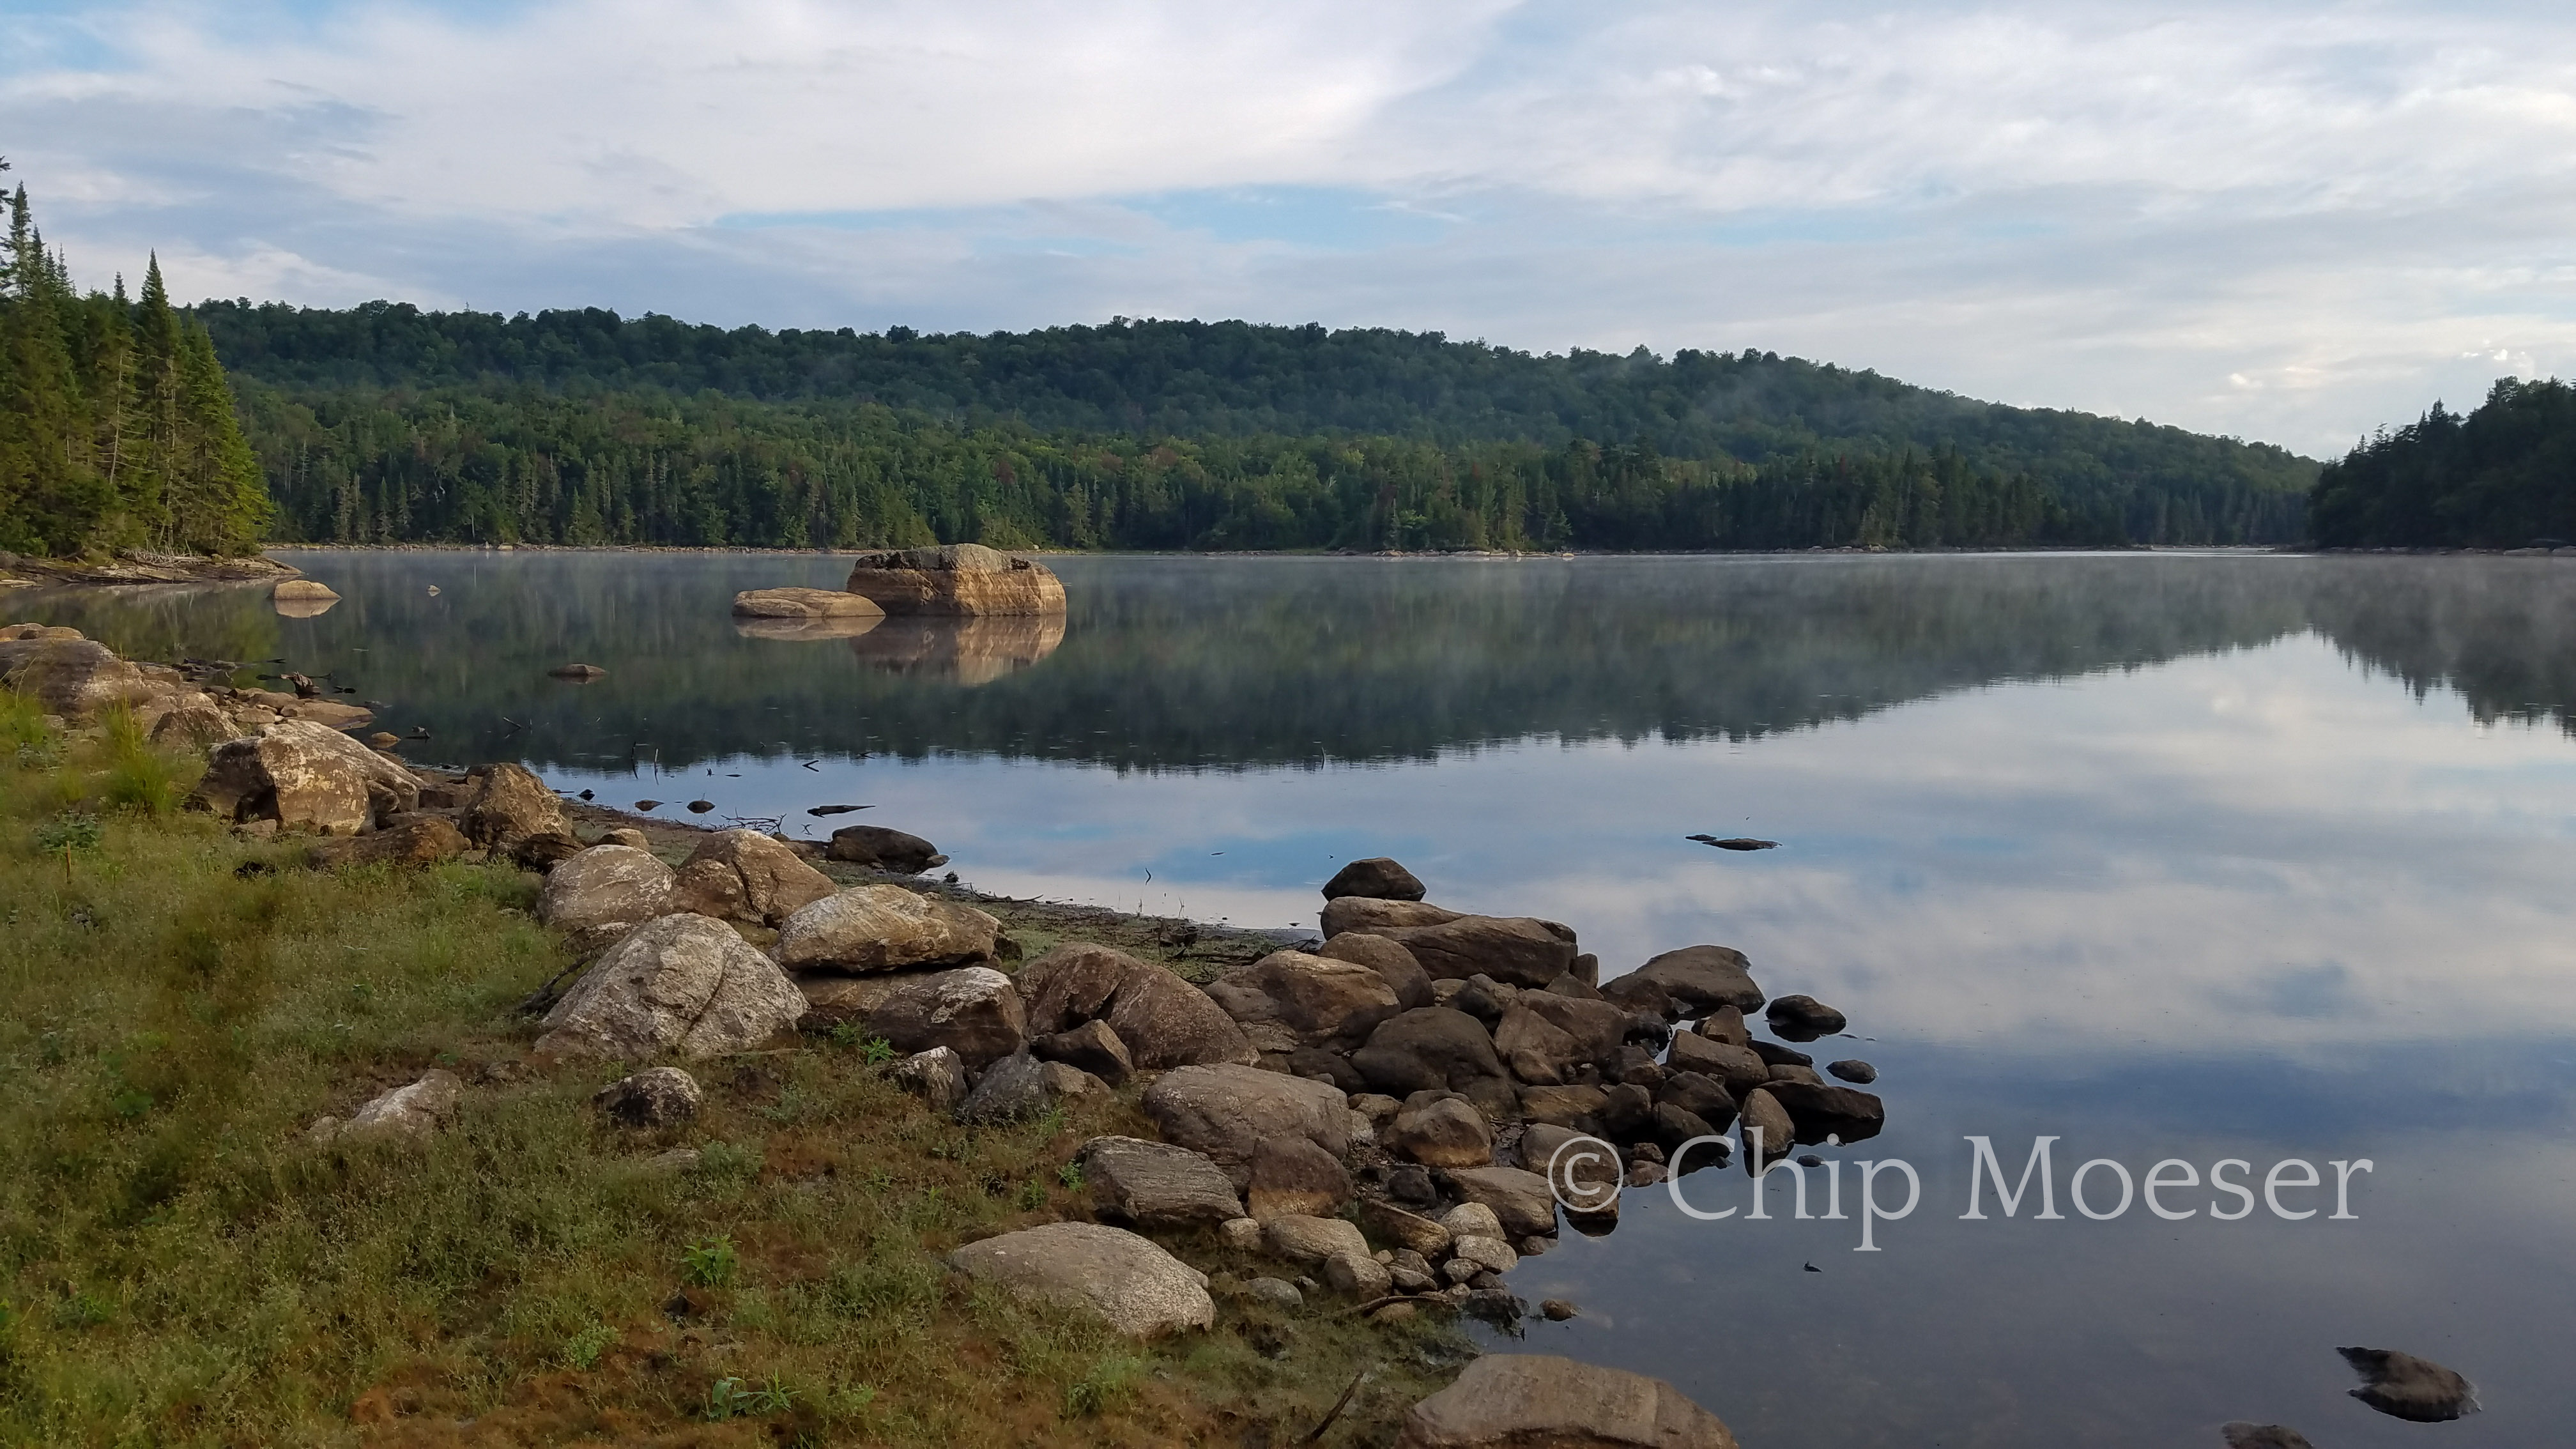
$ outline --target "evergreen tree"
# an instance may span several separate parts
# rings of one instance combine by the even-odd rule
[[[33,222],[23,184],[9,198],[10,219],[5,257],[0,259],[0,548],[52,554],[79,547],[106,517],[109,502],[88,464],[81,391],[61,323],[68,291]]]

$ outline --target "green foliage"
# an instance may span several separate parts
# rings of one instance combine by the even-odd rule
[[[1057,1174],[1060,1185],[1068,1190],[1079,1190],[1084,1186],[1085,1178],[1081,1163],[1068,1161],[1058,1167]]]
[[[8,690],[0,690],[0,759],[22,766],[39,764],[56,749],[59,740],[44,724],[44,712],[40,703],[32,697]]]
[[[108,768],[102,785],[102,799],[111,806],[136,810],[155,817],[165,817],[178,808],[187,793],[188,774],[178,758],[153,746],[132,711],[120,705],[107,710],[102,718]]]
[[[1146,1365],[1143,1359],[1121,1354],[1107,1354],[1097,1358],[1082,1375],[1066,1386],[1063,1397],[1063,1413],[1066,1418],[1092,1417],[1118,1406],[1129,1398]]]
[[[236,377],[287,536],[315,542],[480,541],[838,546],[977,541],[1001,547],[1287,549],[1931,547],[2057,542],[2247,542],[2294,538],[2313,464],[2276,449],[2089,415],[1996,407],[1848,370],[1753,352],[1542,356],[1394,331],[1148,321],[976,337],[714,329],[590,310],[505,318],[376,304],[343,312],[213,302],[199,309]]]
[[[574,1334],[565,1342],[563,1356],[567,1365],[578,1370],[587,1371],[595,1368],[606,1348],[615,1343],[618,1336],[616,1330],[603,1323],[593,1323]]]
[[[2310,518],[2316,542],[2337,547],[2518,547],[2540,540],[2576,541],[2576,386],[2555,380],[2498,379],[2483,404],[2464,417],[2437,404],[2415,424],[2371,438],[2323,469],[2310,496]]]
[[[63,811],[37,827],[34,833],[34,842],[38,852],[54,855],[93,851],[99,848],[103,837],[102,823],[96,815],[80,811]]]
[[[22,186],[9,199],[9,236],[0,267],[0,549],[48,556],[135,548],[203,553],[247,553],[268,521],[269,505],[256,459],[239,428],[228,383],[203,324],[170,306],[155,259],[140,302],[129,302],[120,280],[114,292],[78,295],[61,257],[46,250]]]
[[[689,1282],[697,1286],[721,1287],[729,1285],[735,1278],[738,1266],[737,1250],[730,1236],[720,1236],[685,1247],[681,1257],[682,1267]]]
[[[794,1406],[794,1392],[774,1375],[759,1386],[752,1387],[739,1377],[720,1378],[710,1388],[704,1417],[710,1421],[720,1421],[748,1417],[757,1417],[786,1412]]]

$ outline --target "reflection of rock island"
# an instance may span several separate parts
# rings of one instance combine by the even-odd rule
[[[851,643],[852,652],[865,663],[891,673],[949,679],[971,686],[987,683],[1041,661],[1061,644],[1067,627],[1064,614],[893,618]]]
[[[310,579],[290,579],[277,584],[272,593],[272,602],[276,613],[283,617],[301,619],[315,617],[327,612],[339,602],[340,596],[326,586]]]
[[[812,617],[749,616],[737,614],[733,621],[737,636],[772,640],[807,641],[852,638],[868,633],[886,620],[882,613]]]

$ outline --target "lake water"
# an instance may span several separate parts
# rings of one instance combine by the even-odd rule
[[[858,638],[743,638],[726,612],[736,589],[841,582],[847,560],[797,555],[296,553],[346,599],[318,618],[281,619],[258,590],[94,594],[0,606],[81,627],[130,652],[284,659],[358,689],[423,760],[518,759],[609,802],[713,800],[711,819],[777,817],[820,836],[804,807],[839,802],[935,840],[974,886],[1267,927],[1312,926],[1319,883],[1349,857],[1396,855],[1448,906],[1570,922],[1612,975],[1661,950],[1710,940],[1743,948],[1770,993],[1809,992],[1848,1011],[1854,1036],[1813,1050],[1875,1062],[1890,1128],[1841,1157],[1844,1220],[1796,1220],[1787,1179],[1773,1178],[1758,1222],[1741,1172],[1694,1174],[1683,1190],[1723,1222],[1687,1218],[1660,1189],[1629,1193],[1620,1230],[1523,1263],[1514,1289],[1583,1305],[1572,1323],[1529,1325],[1528,1345],[1666,1376],[1758,1446],[2215,1445],[2227,1419],[2286,1422],[2322,1446],[2563,1443],[2576,1398],[2566,1363],[2576,1262],[2576,740],[2576,565],[2545,559],[2151,555],[1473,560],[1072,558],[1055,561],[1073,601],[1066,629],[924,630],[891,623]],[[2407,1349],[2476,1380],[2487,1411],[2438,1429],[2399,1423],[2348,1399],[2339,1344]],[[2254,1213],[2201,1186],[2101,1222],[2076,1215],[2066,1179],[2097,1157],[2142,1180],[2160,1160],[2249,1162]],[[1988,1135],[2016,1179],[2035,1135],[2054,1135],[2059,1219],[1966,1220],[1970,1134]],[[1901,1159],[1920,1173],[1921,1206],[1859,1245],[1857,1162]],[[2260,1203],[2264,1173],[2285,1158],[2315,1163],[2327,1186],[2281,1192],[2290,1222]],[[1776,838],[1772,852],[1721,854],[1690,834]],[[2364,1160],[2339,1221],[2330,1162]],[[579,687],[544,676],[567,660],[608,668]],[[2088,1203],[2110,1208],[2119,1183],[2095,1168]]]

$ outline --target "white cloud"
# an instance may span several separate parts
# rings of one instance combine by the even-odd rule
[[[1054,6],[560,0],[471,15],[359,0],[307,20],[232,6],[160,3],[85,17],[89,47],[24,46],[0,92],[0,118],[60,237],[110,252],[189,248],[308,301],[344,300],[340,278],[381,279],[389,292],[503,308],[596,303],[741,321],[1023,326],[1125,313],[1415,325],[1528,346],[1753,345],[1825,357],[2007,401],[2088,408],[2330,449],[2441,394],[2466,401],[2497,371],[2557,371],[2575,354],[2576,20],[2547,8],[2369,4],[1696,4],[1627,9],[1487,3]],[[1158,217],[1156,197],[1305,194],[1273,242]],[[817,227],[728,228],[743,217],[814,218]],[[1403,211],[1424,230],[1390,238],[1374,227]]]

